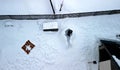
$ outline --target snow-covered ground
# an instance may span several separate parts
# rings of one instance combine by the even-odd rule
[[[55,10],[57,14],[68,13],[74,13],[83,12],[98,11],[111,10],[116,9],[120,9],[120,0],[52,0]],[[53,14],[51,6],[49,0],[0,0],[0,15],[22,15],[37,14]],[[62,11],[59,11],[62,1],[63,1],[63,4]]]
[[[35,20],[0,20],[0,70],[98,70],[98,63],[96,64],[89,63],[91,62],[94,61],[99,61],[99,54],[98,50],[99,40],[103,38],[109,39],[120,40],[116,38],[116,34],[120,34],[120,14],[116,14],[117,15],[92,16],[90,17],[73,18],[69,18],[52,20],[47,19]],[[59,31],[57,32],[43,32],[42,28],[42,24],[48,22],[54,22],[54,21],[58,23],[59,25]],[[28,56],[21,48],[25,43],[28,40],[30,40],[35,46],[32,50]],[[65,30],[67,30],[69,28],[73,30],[73,34],[70,41],[71,42],[71,46],[68,46],[67,41],[65,34]]]

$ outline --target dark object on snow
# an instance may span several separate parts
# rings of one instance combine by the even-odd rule
[[[52,8],[53,13],[55,16],[55,12],[53,4],[51,0],[49,0]]]
[[[62,11],[63,3],[63,1],[62,1],[59,11]]]
[[[90,63],[97,64],[97,61],[90,61],[92,62],[87,62]]]
[[[116,37],[120,37],[120,34],[119,34],[117,35],[116,36]]]
[[[65,32],[65,35],[69,37],[71,37],[71,36],[73,32],[71,29],[67,29]]]
[[[29,40],[25,42],[25,44],[21,47],[28,55],[31,51],[35,46],[30,40]]]
[[[72,35],[73,31],[71,29],[67,29],[65,32],[65,35],[67,39],[68,46],[71,46],[70,39]]]
[[[55,31],[54,32],[58,31],[58,29],[45,29],[42,31],[53,31],[51,32]]]
[[[117,37],[116,38],[120,39],[120,34],[119,34],[115,36]]]
[[[95,61],[93,61],[93,64],[97,64],[97,62]]]

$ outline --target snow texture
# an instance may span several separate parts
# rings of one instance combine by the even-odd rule
[[[51,20],[47,19],[35,20],[0,20],[0,70],[47,70],[98,70],[99,53],[98,49],[99,43],[100,45],[99,40],[103,38],[109,39],[120,40],[116,38],[116,34],[120,34],[120,15],[118,14],[116,15],[109,15],[88,17],[74,18],[70,18]],[[44,32],[42,28],[43,23],[47,23],[45,22],[57,22],[59,25],[59,31],[57,32]],[[24,52],[21,48],[27,40],[30,40],[35,46],[31,51],[29,55]],[[69,29],[69,28],[73,30],[73,33],[70,40],[71,46],[71,47],[68,46],[67,41],[65,34],[65,30]],[[93,61],[97,61],[97,64],[89,63]]]
[[[52,0],[53,5],[56,13],[58,14],[69,13],[87,12],[96,11],[100,11],[109,10],[120,9],[120,0]],[[31,1],[27,0],[0,0],[0,15],[22,15],[37,14],[37,15],[40,14],[53,14],[53,13],[49,0],[29,0]],[[61,11],[59,11],[60,7],[62,3],[63,1],[63,6]]]
[[[43,29],[58,29],[58,23],[56,22],[46,22],[48,23],[43,23]]]

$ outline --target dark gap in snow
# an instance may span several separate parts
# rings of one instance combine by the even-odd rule
[[[55,32],[59,30],[57,29],[45,29],[42,31],[55,31]]]

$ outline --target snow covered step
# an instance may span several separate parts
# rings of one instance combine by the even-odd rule
[[[46,22],[48,23],[43,23],[43,31],[58,31],[58,23],[56,22]]]

